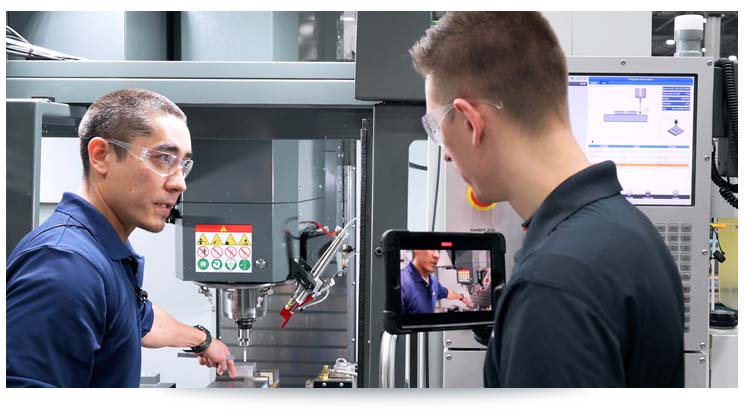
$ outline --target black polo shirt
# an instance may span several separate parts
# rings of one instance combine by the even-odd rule
[[[527,231],[522,249],[515,254],[515,267],[495,310],[495,327],[489,342],[484,368],[484,380],[487,387],[680,387],[684,384],[683,304],[681,280],[675,264],[664,242],[648,218],[622,196],[614,163],[606,161],[587,168],[567,179],[554,190],[525,224]]]

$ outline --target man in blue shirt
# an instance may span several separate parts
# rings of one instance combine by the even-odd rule
[[[172,207],[186,187],[185,179],[192,167],[190,136],[184,113],[167,98],[146,90],[130,89],[106,94],[91,105],[79,126],[80,146],[85,180],[79,194],[66,193],[50,218],[23,238],[7,258],[6,275],[6,385],[12,387],[138,387],[140,378],[141,347],[186,347],[199,355],[199,364],[217,368],[219,374],[226,370],[235,378],[235,368],[227,346],[211,336],[205,327],[184,325],[152,302],[142,289],[144,262],[127,240],[136,227],[156,233],[162,230]]]
[[[508,202],[524,221],[527,233],[521,250],[515,255],[515,268],[495,307],[495,318],[484,365],[484,384],[488,387],[682,387],[684,382],[683,299],[680,275],[664,242],[646,216],[622,197],[614,163],[607,161],[592,166],[575,140],[570,126],[567,93],[568,76],[565,56],[547,20],[537,12],[449,12],[410,50],[417,69],[424,77],[427,113],[422,120],[429,137],[443,147],[445,160],[451,162],[483,203]]]
[[[413,250],[413,260],[400,272],[402,309],[404,314],[434,313],[437,300],[445,299],[455,299],[463,301],[468,307],[470,300],[461,293],[457,293],[441,285],[434,275],[440,256],[440,250]]]

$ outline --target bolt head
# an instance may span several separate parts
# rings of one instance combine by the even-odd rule
[[[620,64],[623,66],[625,66],[627,62],[626,60],[621,60]]]

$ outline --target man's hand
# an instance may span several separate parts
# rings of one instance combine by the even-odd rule
[[[217,339],[213,339],[212,342],[207,350],[200,354],[198,359],[200,365],[217,368],[217,374],[222,375],[227,368],[231,378],[236,378],[236,372],[234,360],[229,359],[230,351],[228,347],[224,343]]]
[[[462,299],[461,300],[466,306],[470,308],[471,306],[471,302],[469,298],[464,295]]]

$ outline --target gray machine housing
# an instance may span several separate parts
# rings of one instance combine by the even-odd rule
[[[684,293],[685,322],[684,331],[685,350],[689,352],[708,351],[708,283],[710,206],[711,200],[710,159],[712,138],[713,76],[713,61],[709,58],[669,58],[659,57],[645,58],[567,57],[568,73],[667,75],[692,75],[696,77],[695,116],[695,134],[693,146],[694,184],[694,196],[692,206],[638,206],[656,227],[668,245],[680,271]],[[686,242],[681,243],[679,237],[675,242],[670,235],[686,236]],[[681,260],[682,255],[690,255],[690,261]]]
[[[323,180],[322,167],[306,163],[301,165],[298,158],[300,149],[315,159],[323,159],[323,148],[312,141],[302,142],[295,140],[233,140],[204,139],[194,140],[193,151],[200,156],[190,180],[188,190],[183,194],[181,226],[177,228],[177,263],[182,264],[182,272],[178,276],[185,281],[233,283],[270,283],[284,281],[288,275],[288,260],[284,237],[286,229],[296,233],[299,204],[310,204],[323,197],[320,184]],[[195,224],[251,224],[253,228],[252,246],[253,262],[250,273],[212,272],[199,272],[196,266],[195,250],[198,235],[195,231]],[[306,185],[301,185],[300,179],[307,181]]]

